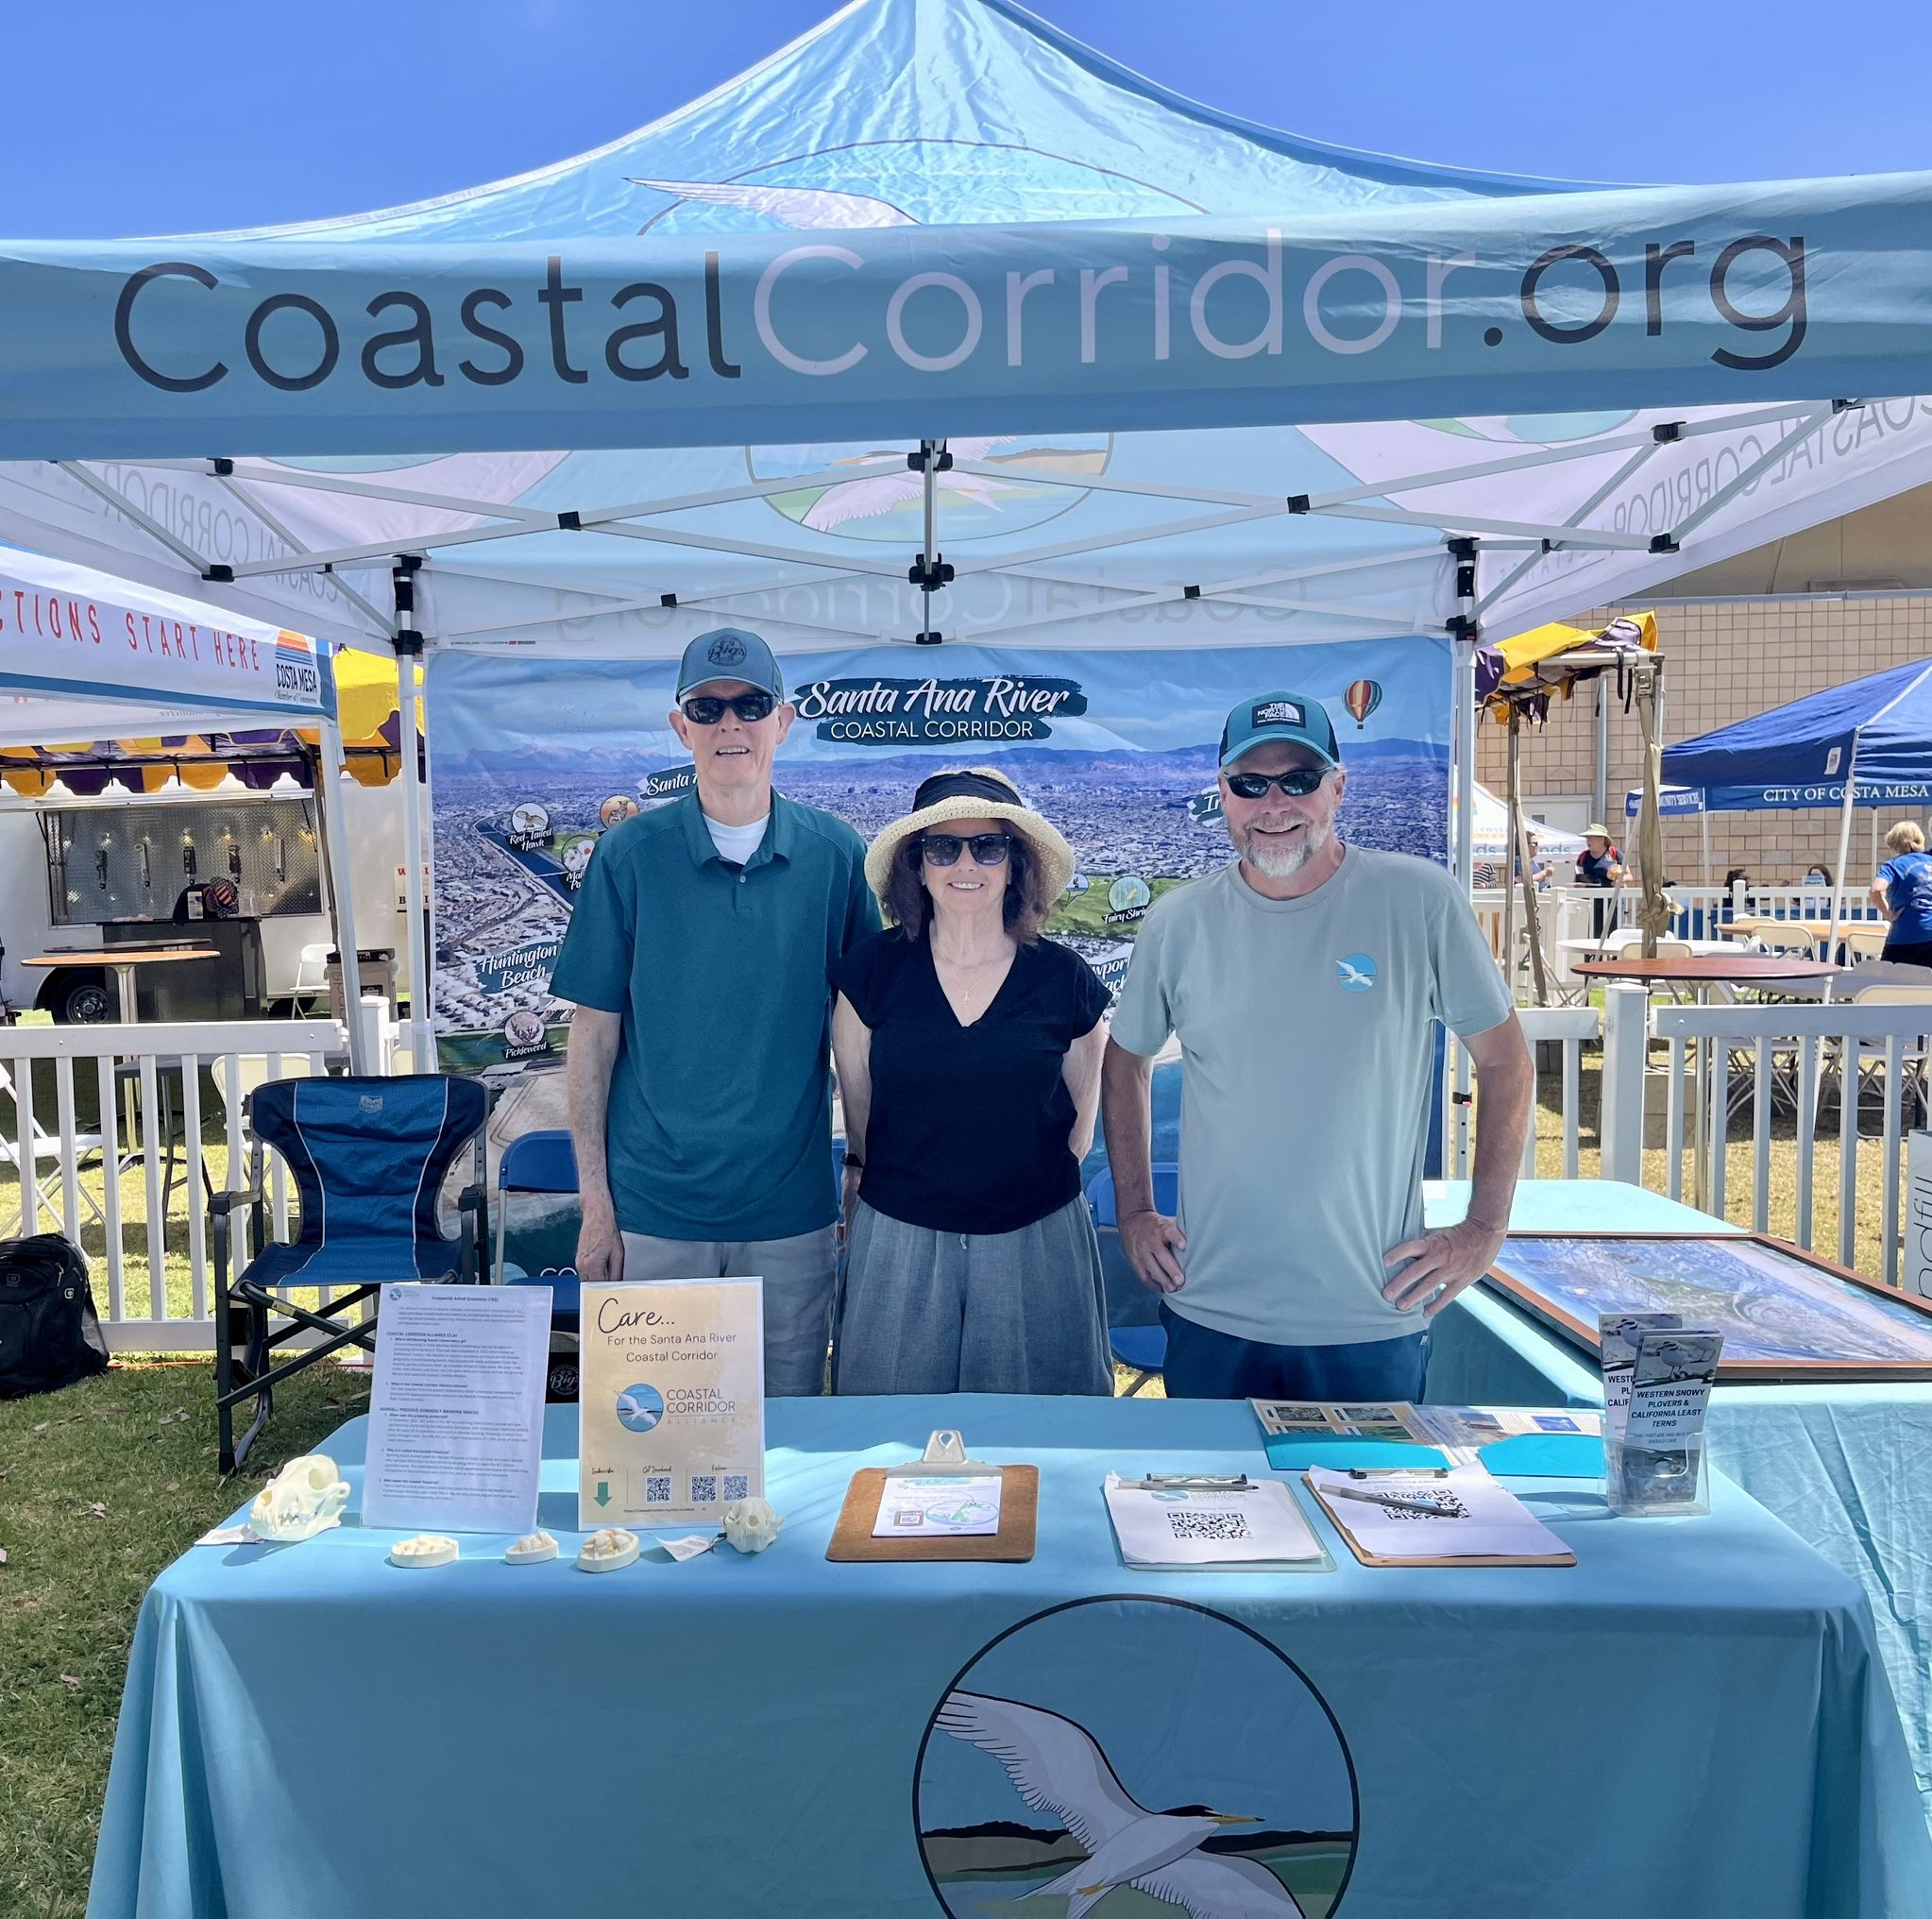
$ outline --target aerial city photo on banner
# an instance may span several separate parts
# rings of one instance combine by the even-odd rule
[[[1229,858],[1215,783],[1216,740],[1227,706],[1254,685],[1294,685],[1321,698],[1335,725],[1348,776],[1339,830],[1352,843],[1444,858],[1448,841],[1449,642],[1413,637],[1297,646],[1110,652],[946,646],[941,654],[873,649],[787,655],[788,689],[800,714],[773,767],[779,791],[844,818],[868,841],[903,811],[918,780],[946,766],[996,765],[1068,836],[1079,865],[1045,930],[1073,943],[1117,990],[1146,907],[1168,888],[1212,871]],[[551,972],[598,838],[639,810],[674,801],[690,787],[690,766],[668,723],[676,662],[502,659],[450,653],[432,661],[435,961],[434,1013],[444,1063],[462,1071],[557,1063],[569,1010],[549,994]]]

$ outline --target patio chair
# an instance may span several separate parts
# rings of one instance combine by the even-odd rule
[[[0,1096],[14,1101],[17,1121],[11,1136],[0,1136],[0,1164],[14,1166],[19,1174],[21,1200],[15,1231],[21,1237],[27,1231],[26,1204],[27,1180],[31,1179],[38,1202],[53,1218],[62,1218],[64,1210],[52,1175],[42,1176],[39,1170],[42,1161],[60,1162],[62,1149],[59,1137],[45,1130],[33,1112],[30,1094],[24,1110],[10,1069],[0,1064]],[[76,1165],[87,1154],[103,1152],[105,1142],[102,1132],[77,1132],[73,1143]],[[106,1224],[102,1206],[88,1188],[76,1179],[75,1191],[96,1223]],[[23,1146],[28,1165],[22,1165]]]
[[[1860,1040],[1856,1043],[1849,1095],[1841,1092],[1841,1106],[1846,1095],[1852,1100],[1851,1120],[1856,1130],[1864,1090],[1869,1086],[1879,1087],[1885,1098],[1894,1096],[1899,1090],[1882,1086],[1888,1044],[1882,1040]],[[1932,1033],[1932,988],[1907,985],[1870,985],[1852,993],[1852,1005],[1915,1005],[1926,1008],[1926,1033]],[[1901,1078],[1923,1113],[1932,1109],[1927,1097],[1925,1033],[1915,1044],[1908,1040],[1901,1045]]]
[[[1891,929],[1886,924],[1861,923],[1842,927],[1840,936],[1849,960],[1880,958]]]
[[[218,1460],[224,1474],[237,1469],[270,1416],[275,1385],[347,1345],[375,1350],[376,1313],[352,1320],[346,1316],[393,1281],[477,1282],[488,1236],[482,1146],[490,1096],[480,1082],[442,1076],[284,1078],[260,1085],[246,1098],[251,1139],[249,1185],[213,1196],[208,1208],[214,1250]],[[293,1243],[269,1240],[265,1229],[264,1147],[279,1154],[298,1184],[300,1226]],[[460,1237],[444,1237],[437,1216],[437,1194],[459,1152],[474,1142],[477,1178],[459,1202]],[[252,1395],[256,1417],[238,1445],[233,1438],[233,1407]],[[235,1278],[234,1214],[246,1214],[247,1264]],[[347,1289],[310,1309],[289,1296],[297,1289]],[[314,1341],[275,1364],[275,1350],[311,1334]],[[239,1366],[233,1355],[238,1327],[246,1348]]]
[[[1102,1166],[1087,1186],[1087,1197],[1100,1247],[1110,1348],[1114,1358],[1136,1374],[1124,1396],[1134,1397],[1164,1366],[1166,1334],[1160,1321],[1157,1298],[1139,1280],[1120,1245],[1114,1184],[1110,1167]],[[1156,1162],[1153,1166],[1154,1203],[1159,1210],[1172,1215],[1178,1205],[1178,1166],[1173,1162]]]

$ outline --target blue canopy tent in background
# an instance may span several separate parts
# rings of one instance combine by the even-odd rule
[[[1833,942],[1839,923],[1853,808],[1932,806],[1932,662],[1911,662],[1834,687],[1664,750],[1661,762],[1667,782],[1660,809],[1667,818],[1717,812],[1838,807],[1841,815],[1830,913]],[[1634,811],[1636,792],[1626,796],[1626,813]]]
[[[291,227],[160,240],[0,244],[0,536],[358,646],[664,656],[722,620],[756,624],[779,651],[930,640],[1105,647],[1456,635],[1462,831],[1473,821],[1473,639],[1608,601],[1931,480],[1932,175],[1695,188],[1608,188],[1486,175],[1342,149],[1216,112],[1133,74],[1006,0],[862,0],[692,105],[579,158],[419,205]],[[409,863],[414,975],[424,977],[418,870]],[[418,838],[420,795],[405,781],[406,837]]]

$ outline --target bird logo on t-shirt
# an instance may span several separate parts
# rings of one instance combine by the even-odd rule
[[[1364,992],[1373,988],[1378,977],[1375,960],[1366,954],[1358,953],[1335,960],[1337,976],[1342,986],[1350,992]]]

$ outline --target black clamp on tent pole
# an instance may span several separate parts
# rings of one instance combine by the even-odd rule
[[[392,647],[398,657],[418,657],[424,651],[424,637],[410,621],[415,610],[415,577],[424,561],[418,554],[398,554],[392,569],[392,593],[398,626],[392,637]]]
[[[931,594],[953,583],[957,571],[937,550],[936,475],[953,468],[953,457],[941,440],[923,439],[917,451],[907,455],[907,469],[922,474],[924,483],[924,529],[923,549],[908,571],[908,582],[921,588],[925,611],[921,630],[915,637],[916,645],[940,645],[944,636],[933,626],[930,606]]]

